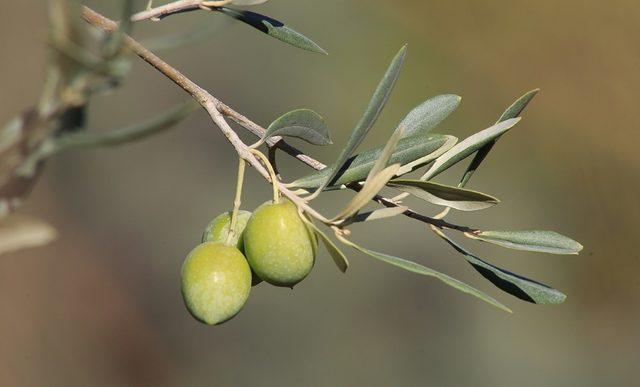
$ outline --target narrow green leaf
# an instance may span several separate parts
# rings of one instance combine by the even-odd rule
[[[347,144],[333,165],[329,175],[317,190],[322,190],[327,186],[335,184],[335,179],[353,153],[363,140],[375,123],[389,98],[395,84],[398,78],[400,70],[406,54],[406,44],[396,55],[373,95],[371,100],[364,114],[359,122],[353,130]]]
[[[234,5],[243,6],[248,6],[257,5],[265,3],[270,0],[231,0],[230,4]]]
[[[398,142],[402,135],[404,130],[402,127],[398,127],[394,132],[383,149],[380,156],[369,173],[366,180],[365,179],[365,184],[371,179],[378,174],[385,168],[387,167],[390,159],[396,149]]]
[[[60,138],[55,147],[57,152],[71,148],[90,147],[117,146],[126,144],[144,139],[170,128],[181,121],[201,107],[197,102],[191,100],[181,104],[156,117],[154,117],[146,121],[124,128],[100,133],[90,132],[83,132],[71,134]]]
[[[540,89],[535,89],[528,92],[515,101],[501,116],[498,120],[497,123],[503,122],[507,120],[519,117],[524,110],[533,98],[536,96]],[[499,137],[488,143],[478,150],[464,174],[459,185],[460,187],[464,187],[492,149]]]
[[[288,27],[281,22],[264,15],[248,11],[234,9],[226,7],[215,8],[224,14],[247,24],[272,37],[299,48],[309,51],[318,53],[327,54],[327,52],[310,39],[303,35]]]
[[[437,159],[433,165],[421,179],[424,180],[429,180],[467,157],[503,134],[520,121],[520,118],[514,118],[494,125],[467,138],[456,145],[447,152]]]
[[[432,230],[463,256],[472,266],[478,272],[497,287],[509,294],[528,302],[539,304],[559,304],[565,301],[566,297],[563,293],[546,285],[510,272],[488,263],[476,256],[454,241],[438,229],[432,227]]]
[[[350,219],[350,223],[368,222],[369,221],[384,219],[397,216],[402,214],[407,211],[410,207],[402,206],[391,207],[378,209],[373,211],[358,214]]]
[[[389,161],[390,164],[403,164],[402,170],[405,170],[404,166],[417,160],[421,159],[443,147],[453,137],[436,134],[427,136],[419,135],[404,138],[399,141],[396,148]],[[337,174],[334,182],[331,188],[356,182],[364,181],[375,163],[380,157],[383,147],[382,146],[370,149],[348,159],[341,171]],[[289,185],[296,188],[315,189],[320,187],[322,183],[326,181],[333,171],[334,167],[329,167],[301,178]],[[425,164],[418,163],[412,167],[416,168]],[[403,173],[408,173],[413,169],[409,169]]]
[[[564,255],[578,254],[583,248],[581,244],[567,237],[552,231],[483,231],[476,233],[470,233],[464,234],[471,238],[494,244],[511,249],[539,252]]]
[[[399,125],[405,128],[405,137],[419,133],[423,134],[427,133],[447,118],[460,104],[461,97],[451,94],[446,94],[430,98],[407,114],[407,115]]]
[[[305,216],[301,216],[301,218],[315,233],[323,243],[323,244],[331,256],[334,262],[341,272],[344,273],[346,272],[349,266],[348,260],[344,254],[327,235],[323,232],[312,222]]]
[[[389,181],[388,186],[399,189],[412,195],[434,204],[449,207],[463,211],[471,211],[482,210],[493,206],[500,202],[499,200],[489,195],[480,192],[458,188],[429,181],[406,179],[397,179]]]
[[[298,109],[290,112],[286,113],[274,121],[267,129],[263,137],[263,141],[274,136],[285,136],[298,138],[314,145],[324,146],[332,144],[332,142],[329,131],[323,118],[317,113],[308,109]]]
[[[352,199],[339,214],[332,219],[333,222],[339,222],[349,218],[356,214],[357,212],[372,200],[395,174],[400,167],[400,164],[393,164],[385,169],[375,176],[366,182],[362,188]]]
[[[354,243],[342,237],[338,237],[342,242],[363,253],[384,262],[417,274],[433,277],[458,290],[476,297],[506,312],[513,313],[510,309],[489,295],[445,274],[439,272],[414,262],[393,256],[369,250]]]
[[[498,120],[497,123],[505,121],[511,119],[519,117],[524,110],[535,96],[539,93],[540,89],[535,89],[526,93],[515,101],[513,104],[508,107]]]
[[[408,173],[413,171],[421,167],[430,163],[438,158],[455,146],[458,140],[456,137],[447,135],[445,141],[442,146],[432,152],[427,154],[424,156],[403,165],[401,169],[398,171],[397,176],[401,176]]]

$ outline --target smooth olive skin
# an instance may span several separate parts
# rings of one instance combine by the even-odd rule
[[[206,324],[215,325],[222,323],[232,318],[242,309],[248,298],[251,287],[251,271],[246,259],[237,248],[219,243],[207,242],[198,246],[190,252],[183,264],[181,274],[182,284],[181,288],[184,301],[189,312],[198,320]]]
[[[265,281],[275,286],[292,287],[304,279],[310,272],[314,264],[317,241],[314,234],[310,231],[300,217],[296,206],[288,200],[283,200],[278,203],[266,202],[256,209],[247,224],[244,234],[244,244],[246,257],[253,271]]]
[[[225,244],[228,236],[230,227],[232,212],[230,211],[219,215],[211,221],[203,233],[202,242],[216,242]],[[244,255],[244,249],[243,234],[247,223],[252,214],[251,212],[243,210],[239,210],[236,226],[236,232],[229,244],[236,246]],[[252,287],[262,283],[262,279],[252,272]]]
[[[216,242],[225,243],[229,232],[232,212],[228,211],[219,215],[210,222],[203,233],[202,242]],[[252,214],[248,211],[240,210],[238,214],[236,226],[236,232],[231,241],[230,242],[231,245],[235,245],[240,251],[243,251],[243,240],[242,235],[248,221]]]

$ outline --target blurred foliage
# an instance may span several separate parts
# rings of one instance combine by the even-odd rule
[[[540,87],[542,91],[519,129],[501,142],[469,187],[495,187],[495,195],[510,199],[482,218],[486,226],[560,229],[586,243],[586,253],[581,257],[533,259],[528,253],[500,252],[496,260],[509,257],[509,266],[538,273],[549,282],[563,283],[570,297],[561,308],[516,307],[516,315],[505,316],[430,282],[355,258],[346,279],[336,274],[328,259],[322,259],[314,275],[292,294],[262,287],[241,318],[218,330],[201,329],[185,315],[177,289],[179,263],[211,216],[230,207],[234,188],[218,182],[234,180],[235,162],[232,151],[203,115],[190,120],[177,132],[125,149],[69,154],[55,158],[25,211],[41,215],[58,226],[63,237],[49,248],[10,255],[0,261],[0,331],[4,338],[0,358],[0,385],[200,385],[209,383],[244,385],[334,385],[338,384],[413,385],[429,382],[438,385],[632,385],[636,375],[639,311],[638,256],[633,245],[640,205],[637,200],[639,168],[634,94],[640,80],[636,69],[640,52],[633,34],[640,12],[633,1],[586,4],[578,1],[535,3],[515,2],[366,2],[279,0],[264,6],[265,13],[286,16],[287,21],[320,40],[332,55],[321,61],[273,41],[259,40],[246,28],[232,27],[207,40],[166,53],[167,59],[226,101],[265,125],[291,107],[308,106],[324,114],[337,143],[344,143],[362,108],[353,102],[367,100],[372,84],[399,42],[409,41],[412,51],[392,102],[366,145],[381,143],[406,110],[427,96],[449,91],[466,96],[457,115],[447,122],[448,133],[468,135],[493,123],[496,114],[522,90]],[[38,1],[7,3],[0,15],[0,49],[10,60],[0,62],[4,83],[0,98],[0,122],[6,122],[19,110],[36,100],[43,81],[46,14]],[[91,127],[109,129],[173,105],[182,93],[140,64],[121,91],[103,97],[91,108]],[[361,243],[419,258],[443,271],[460,271],[462,266],[440,242],[391,218],[388,227],[358,225],[354,237]],[[213,15],[184,15],[139,29],[140,36],[181,33],[185,22],[203,22]],[[245,201],[252,206],[269,197],[267,186],[255,178]],[[322,160],[336,158],[334,147],[313,152]],[[106,2],[93,2],[97,8],[115,16],[115,9]],[[291,165],[286,174],[306,174],[306,169]],[[470,223],[479,222],[473,215],[455,215]],[[462,279],[476,284],[470,271]],[[447,183],[456,184],[463,169]],[[30,23],[15,15],[30,15]],[[405,237],[421,242],[404,244]],[[488,253],[480,243],[473,248]]]

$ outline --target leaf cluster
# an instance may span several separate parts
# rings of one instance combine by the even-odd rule
[[[340,242],[376,259],[419,274],[436,277],[447,284],[505,310],[509,309],[485,293],[450,277],[417,263],[362,247],[346,238],[351,233],[345,227],[356,223],[380,219],[403,214],[408,208],[399,205],[363,213],[363,208],[386,187],[404,192],[398,199],[409,195],[447,209],[435,218],[443,218],[450,209],[465,211],[480,211],[499,204],[499,200],[491,195],[465,188],[467,183],[500,138],[520,122],[520,115],[539,90],[532,90],[519,98],[501,114],[496,123],[460,141],[456,137],[431,132],[458,107],[461,98],[451,94],[441,95],[430,98],[409,112],[393,130],[387,143],[355,154],[358,147],[374,126],[391,94],[406,55],[406,45],[396,55],[376,89],[361,119],[356,125],[338,157],[329,167],[290,182],[287,187],[299,189],[312,193],[310,200],[324,191],[351,188],[358,192],[330,222],[335,235]],[[522,300],[538,304],[555,304],[563,302],[566,296],[556,289],[498,267],[480,258],[445,233],[445,227],[430,225],[431,230],[457,252],[484,278],[500,289]],[[576,254],[583,249],[580,244],[569,238],[552,231],[487,231],[462,227],[451,227],[470,239],[489,243],[511,249],[557,254]],[[284,115],[273,123],[262,140],[274,135],[295,137],[316,145],[329,145],[331,137],[326,125],[317,113],[307,109],[300,109]],[[471,156],[471,161],[457,186],[446,185],[432,180]],[[335,244],[326,241],[325,245],[341,270],[345,270],[346,257]],[[421,168],[426,169],[420,178],[408,178],[403,176]],[[314,226],[321,240],[329,241],[328,237]],[[295,117],[295,125],[289,125],[287,117]]]

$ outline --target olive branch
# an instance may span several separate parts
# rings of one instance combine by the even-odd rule
[[[235,149],[239,158],[238,179],[228,240],[234,236],[241,199],[245,168],[247,163],[272,185],[274,202],[282,195],[295,204],[303,220],[317,235],[342,272],[348,270],[349,264],[345,254],[308,216],[327,227],[342,244],[379,260],[415,273],[430,276],[506,311],[511,310],[487,294],[453,278],[417,263],[364,248],[349,239],[350,225],[402,215],[423,223],[462,256],[481,275],[502,290],[525,301],[540,304],[555,304],[563,302],[566,296],[558,290],[495,266],[478,257],[446,234],[445,230],[457,231],[469,238],[512,249],[560,254],[577,254],[583,247],[571,239],[551,231],[485,231],[448,222],[445,218],[450,210],[473,211],[486,209],[500,203],[495,197],[465,188],[469,180],[500,138],[520,121],[521,114],[539,90],[530,91],[510,105],[493,125],[461,141],[450,135],[431,134],[431,130],[450,115],[461,101],[457,95],[434,96],[409,112],[393,132],[385,145],[355,154],[359,146],[375,124],[394,88],[407,52],[406,45],[397,53],[375,91],[361,119],[335,162],[327,166],[286,142],[283,137],[294,137],[319,146],[333,144],[324,118],[309,109],[298,109],[285,114],[265,128],[231,108],[130,36],[131,24],[147,20],[158,21],[168,16],[198,11],[219,13],[249,25],[263,33],[299,48],[318,53],[326,53],[319,45],[279,21],[263,15],[230,7],[258,5],[268,0],[176,1],[155,8],[150,1],[146,10],[133,14],[131,1],[124,1],[122,22],[118,23],[85,6],[79,7],[66,0],[51,0],[51,30],[52,63],[41,103],[6,126],[0,134],[0,208],[7,214],[16,208],[34,183],[45,160],[58,153],[69,149],[121,145],[160,133],[186,117],[200,105]],[[84,109],[90,98],[117,85],[126,72],[128,52],[134,53],[190,95],[196,103],[183,104],[158,117],[134,126],[99,134],[83,130]],[[313,200],[325,191],[349,189],[357,192],[336,216],[325,216],[312,207]],[[284,152],[317,171],[287,184],[283,182],[276,165],[276,150]],[[433,178],[471,156],[472,160],[457,186],[448,186],[434,182]],[[429,217],[401,204],[408,195],[445,207],[442,213]],[[77,22],[81,18],[102,35],[98,38],[99,55],[89,50],[86,34]],[[245,144],[227,121],[233,121],[260,139],[254,145]],[[385,187],[403,192],[391,199],[380,193]],[[364,213],[363,208],[373,200],[384,207]],[[406,174],[423,168],[427,170],[418,178],[405,178]],[[44,238],[30,239],[22,244],[34,245],[42,242]],[[264,145],[268,148],[267,156],[258,149]]]

